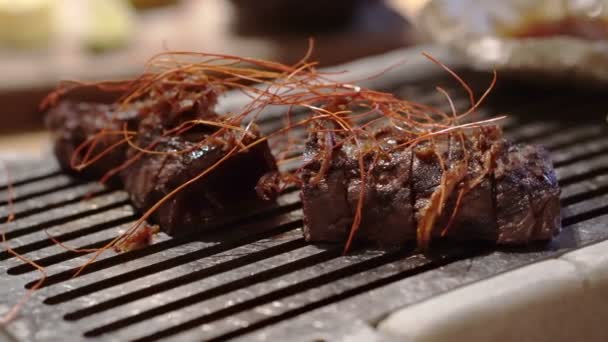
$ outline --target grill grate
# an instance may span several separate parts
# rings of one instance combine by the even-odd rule
[[[9,164],[16,197],[14,209],[18,219],[1,227],[7,232],[8,244],[47,268],[49,277],[43,288],[25,306],[20,319],[7,329],[17,340],[117,340],[152,341],[169,339],[198,340],[224,340],[232,338],[247,340],[333,340],[356,336],[373,336],[373,322],[391,311],[456,287],[608,238],[608,133],[601,123],[608,103],[599,95],[544,93],[511,89],[506,85],[480,111],[481,115],[508,113],[513,115],[505,124],[507,134],[520,141],[544,144],[551,150],[562,189],[564,232],[551,244],[498,250],[478,245],[440,246],[429,256],[416,255],[411,248],[388,251],[355,251],[350,255],[341,257],[341,246],[317,246],[306,244],[301,237],[301,206],[297,192],[291,189],[281,196],[276,206],[236,217],[220,225],[211,233],[171,238],[161,235],[151,247],[118,255],[104,254],[77,278],[72,277],[74,270],[88,259],[88,255],[64,250],[48,240],[45,230],[62,242],[78,248],[100,247],[114,237],[118,229],[127,227],[136,217],[123,192],[107,190],[93,183],[83,183],[62,174],[52,161],[24,162]],[[0,283],[0,308],[4,309],[37,280],[40,275],[31,267],[1,251],[0,271],[7,274]],[[428,92],[433,86],[448,82],[455,89],[451,82],[435,78],[392,88],[400,95],[431,104],[443,103],[441,98]],[[0,179],[0,218],[8,217],[6,180]],[[487,80],[487,75],[471,74],[469,78]],[[455,96],[455,102],[464,106],[466,99]],[[93,197],[86,202],[80,199],[91,192]],[[276,125],[271,119],[264,125]]]

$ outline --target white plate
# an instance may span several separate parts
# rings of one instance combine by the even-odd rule
[[[583,18],[589,20],[605,20],[608,26],[608,0],[454,0],[433,0],[421,11],[418,21],[418,27],[434,41],[454,47],[463,55],[470,66],[479,70],[489,70],[493,69],[519,77],[539,80],[539,76],[544,76],[546,80],[572,80],[604,84],[608,82],[608,36],[603,40],[587,40],[580,38],[565,36],[558,36],[538,38],[521,38],[509,37],[506,32],[523,27],[532,21],[553,22],[568,18]]]

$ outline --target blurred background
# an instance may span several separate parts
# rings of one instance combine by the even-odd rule
[[[156,53],[169,50],[202,51],[260,58],[289,63],[297,62],[306,53],[309,37],[315,38],[314,60],[324,67],[419,44],[432,43],[447,50],[445,55],[475,69],[485,71],[498,70],[501,76],[525,77],[527,83],[544,82],[543,89],[558,84],[604,87],[608,80],[608,0],[284,0],[0,0],[0,158],[21,158],[25,155],[37,158],[48,152],[48,137],[43,128],[43,116],[38,109],[40,100],[62,80],[94,81],[131,78],[141,72],[146,61]],[[103,93],[85,93],[81,95],[90,100],[99,100]],[[563,81],[549,83],[553,79]]]
[[[384,52],[416,43],[419,39],[409,21],[424,4],[426,0],[286,0],[4,0],[0,0],[0,158],[22,157],[26,154],[37,157],[46,152],[44,142],[46,138],[37,104],[62,79],[90,81],[128,78],[138,74],[146,60],[156,53],[165,50],[205,51],[271,59],[287,63],[297,61],[307,51],[307,37],[314,37],[316,42],[314,59],[326,66]]]

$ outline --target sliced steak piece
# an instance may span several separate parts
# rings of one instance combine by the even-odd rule
[[[119,145],[99,160],[80,171],[72,169],[71,159],[76,157],[76,161],[81,161],[87,151],[87,148],[81,150],[77,156],[74,155],[76,149],[88,139],[103,130],[114,131],[121,131],[125,123],[130,131],[137,127],[137,113],[133,111],[118,111],[116,105],[111,105],[95,103],[79,103],[67,101],[62,101],[48,112],[46,118],[46,125],[52,132],[54,143],[54,152],[60,164],[65,171],[78,174],[84,177],[98,179],[108,171],[120,165],[125,161],[127,148],[126,144]],[[122,141],[123,135],[105,135],[98,140],[90,154],[91,158],[98,155],[111,146]],[[119,179],[114,177],[114,181]]]
[[[491,174],[483,164],[485,149],[481,148],[479,141],[485,139],[485,135],[475,130],[474,134],[451,134],[426,141],[414,147],[414,158],[412,176],[413,181],[412,185],[415,201],[416,219],[419,242],[424,243],[442,237],[458,240],[496,240],[496,219],[494,213]]]
[[[494,137],[497,133],[493,128],[472,131],[462,137],[458,134],[451,136],[450,151],[447,161],[449,169],[461,166],[466,160],[466,175],[459,186],[453,189],[447,198],[441,215],[436,220],[433,237],[437,237],[437,232],[441,231],[448,238],[458,240],[481,240],[495,242],[497,238],[497,225],[494,204],[494,196],[492,184],[493,174],[491,165],[486,165],[492,157],[494,144]]]
[[[439,219],[438,215],[431,212],[437,210],[433,202],[438,200],[440,196],[440,185],[444,171],[440,159],[440,155],[446,169],[451,168],[450,159],[450,146],[452,141],[449,137],[441,137],[436,140],[423,142],[418,144],[412,148],[413,155],[412,176],[412,189],[414,197],[415,220],[418,234],[422,233],[421,229],[422,219],[433,220],[432,229],[428,236],[430,238],[440,236],[442,227],[438,227],[438,221],[445,221]]]
[[[561,229],[561,216],[560,197],[561,191],[557,179],[548,151],[541,147],[526,145],[521,148],[521,152],[529,170],[530,190],[529,194],[531,201],[536,221],[532,236],[532,240],[548,240],[559,233]]]
[[[495,173],[496,211],[498,227],[498,235],[497,244],[524,244],[536,240],[548,240],[561,229],[560,217],[559,196],[560,192],[551,163],[545,150],[536,146],[530,146],[512,145],[505,142],[504,153],[498,158]]]
[[[528,178],[528,171],[517,146],[511,146],[507,145],[503,154],[498,158],[495,173],[496,212],[498,227],[498,236],[497,243],[502,244],[514,244],[529,242],[535,224],[535,220],[529,195],[530,189],[527,184]]]
[[[304,182],[301,195],[304,214],[304,235],[308,242],[327,242],[346,241],[349,235],[362,188],[359,160],[359,148],[353,140],[336,141],[336,137],[331,133],[311,132],[305,151],[305,165],[302,176]],[[355,236],[355,240],[371,242],[381,246],[397,245],[412,240],[415,235],[414,220],[410,186],[411,150],[400,150],[389,153],[390,148],[402,141],[393,133],[380,132],[375,137],[387,152],[385,157],[377,160],[373,169],[366,176],[362,212],[362,223]],[[367,170],[372,164],[372,160],[366,156],[363,161]],[[330,161],[329,167],[323,171],[323,161]]]
[[[149,116],[141,122],[138,144],[143,147],[147,147],[159,153],[141,153],[135,150],[129,152],[130,157],[137,158],[131,167],[121,173],[125,188],[130,195],[135,206],[142,212],[148,210],[164,197],[180,186],[201,174],[218,162],[237,144],[242,132],[226,130],[214,137],[208,138],[218,130],[207,128],[194,128],[184,135],[165,137],[156,133],[148,134],[145,130],[155,130],[159,123],[159,116]],[[162,230],[173,235],[192,230],[204,230],[208,222],[215,221],[250,207],[259,202],[256,195],[255,186],[262,175],[276,170],[276,164],[266,143],[261,143],[244,152],[240,152],[223,161],[218,167],[199,180],[189,185],[158,207],[150,218],[152,222],[159,224]],[[244,140],[244,144],[251,143],[260,136],[255,130]]]
[[[412,192],[410,184],[412,161],[412,155],[411,150],[406,149],[391,153],[389,158],[379,160],[365,181],[365,195],[363,203],[361,227],[357,233],[361,240],[366,240],[374,242],[382,246],[398,245],[415,239],[415,231],[414,208],[412,204]],[[355,177],[350,180],[348,191],[348,200],[351,208],[356,208],[359,200],[359,194],[361,190],[361,177]]]
[[[303,185],[301,195],[304,214],[304,236],[307,241],[346,241],[353,218],[347,199],[347,195],[345,174],[343,169],[334,169],[328,172],[326,176],[314,185],[309,183]]]
[[[116,185],[122,185],[129,194],[135,207],[142,212],[152,208],[156,203],[177,188],[202,173],[218,162],[234,147],[239,143],[242,131],[220,130],[214,126],[196,126],[182,135],[171,131],[190,124],[194,120],[219,121],[220,117],[212,111],[218,96],[214,89],[196,85],[182,89],[175,89],[170,85],[155,90],[147,97],[126,105],[124,111],[118,104],[108,105],[85,103],[62,102],[47,114],[47,124],[55,135],[55,148],[57,157],[64,168],[71,172],[70,161],[78,146],[103,130],[121,131],[125,123],[129,130],[137,132],[135,143],[142,149],[131,148],[128,144],[121,145],[92,165],[84,169],[83,175],[98,179],[112,169],[122,166],[127,166],[114,180]],[[253,146],[249,151],[240,152],[226,160],[215,170],[169,199],[156,209],[150,221],[159,224],[164,231],[173,234],[191,229],[204,228],[207,221],[219,219],[243,209],[248,209],[257,200],[255,187],[262,174],[276,170],[276,164],[266,142]],[[95,156],[123,139],[123,135],[110,135],[98,141],[90,155]],[[246,137],[243,143],[248,144],[260,137],[254,129]],[[142,152],[140,149],[154,150],[154,153]],[[83,151],[78,157],[83,157],[87,150]],[[222,133],[205,140],[218,132]]]
[[[353,218],[347,198],[347,188],[348,184],[347,171],[350,167],[346,165],[349,161],[342,150],[333,148],[336,142],[333,135],[329,133],[318,133],[314,132],[309,135],[304,154],[304,167],[302,176],[304,183],[300,194],[302,201],[304,216],[304,236],[307,241],[346,241]],[[326,160],[332,161],[330,167],[322,178],[316,175],[322,166],[321,154],[325,155]]]
[[[453,134],[421,142],[410,148],[394,150],[388,147],[387,141],[408,141],[402,133],[384,129],[385,135],[378,145],[381,152],[367,153],[364,158],[364,166],[367,171],[361,223],[355,238],[361,241],[370,241],[383,246],[417,240],[422,243],[441,237],[457,240],[482,240],[500,244],[525,244],[535,240],[547,240],[559,231],[559,189],[547,152],[540,147],[512,145],[503,139],[499,129],[494,126],[471,131],[465,135]],[[302,197],[304,209],[304,231],[306,240],[316,242],[346,242],[353,221],[362,187],[358,162],[358,145],[334,133],[316,131],[311,133],[306,147]],[[368,141],[361,139],[359,145],[369,149]]]
[[[353,216],[348,201],[347,193],[348,181],[347,174],[352,166],[345,153],[340,149],[335,148],[335,135],[331,133],[315,132],[311,130],[304,153],[304,168],[302,174],[303,183],[301,196],[304,215],[304,236],[307,241],[345,241],[348,236],[348,232],[353,220]],[[321,178],[318,174],[323,162],[330,162],[329,167]]]
[[[180,90],[171,85],[154,91],[148,97],[126,105],[79,102],[64,100],[49,110],[46,116],[46,124],[53,134],[55,155],[64,170],[88,178],[99,179],[110,170],[119,166],[125,162],[128,146],[125,142],[97,161],[81,170],[74,170],[71,165],[72,158],[80,162],[87,152],[87,148],[81,150],[78,156],[73,155],[77,148],[82,144],[103,130],[112,131],[121,131],[125,123],[129,131],[137,131],[141,118],[150,115],[157,115],[160,119],[157,126],[154,130],[148,130],[148,134],[161,134],[164,129],[172,128],[187,120],[201,119],[211,115],[217,100],[217,94],[213,89],[200,85],[196,85]],[[120,142],[124,137],[120,134],[108,134],[97,140],[89,156],[95,157],[111,146]],[[120,178],[115,176],[112,180],[114,185],[120,185]]]

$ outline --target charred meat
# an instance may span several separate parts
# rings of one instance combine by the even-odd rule
[[[150,220],[159,224],[164,232],[171,234],[205,228],[206,223],[254,206],[259,202],[255,189],[258,180],[266,173],[276,170],[276,163],[266,143],[256,145],[248,150],[239,152],[227,159],[221,161],[229,152],[241,145],[246,145],[260,138],[260,134],[253,130],[245,133],[238,130],[219,130],[203,126],[191,129],[185,134],[177,136],[164,136],[153,132],[163,125],[158,116],[151,115],[142,121],[139,131],[137,145],[151,149],[157,153],[145,153],[135,150],[129,150],[129,157],[136,161],[121,174],[125,188],[130,195],[134,206],[142,211],[148,210],[164,197],[185,183],[190,181],[202,173],[214,168],[209,174],[196,181],[177,193],[155,210]]]
[[[423,244],[432,238],[445,237],[457,240],[482,240],[500,244],[523,244],[538,240],[550,240],[560,229],[559,187],[547,153],[542,147],[514,145],[503,139],[500,130],[494,126],[475,129],[474,132],[447,134],[404,147],[398,147],[414,138],[392,127],[378,130],[364,137],[354,138],[326,130],[311,129],[304,157],[302,200],[304,213],[304,232],[306,240],[316,242],[343,242],[348,239],[356,212],[360,209],[362,219],[355,236],[356,240],[371,242],[383,246],[396,245],[415,240]],[[359,207],[359,195],[363,200]]]
[[[68,101],[62,101],[48,112],[46,118],[46,124],[53,134],[55,154],[62,168],[66,171],[72,173],[77,173],[82,176],[88,178],[98,179],[110,170],[119,166],[125,161],[127,148],[125,144],[119,144],[124,137],[120,134],[103,134],[103,132],[120,132],[125,126],[129,130],[135,129],[139,123],[136,110],[119,111],[116,104],[85,103]],[[90,156],[98,156],[107,149],[111,149],[103,157],[82,170],[73,169],[74,162],[79,163],[85,159],[86,153]],[[119,178],[114,178],[112,183],[116,184]],[[82,146],[88,141],[88,145]]]
[[[136,209],[142,212],[155,208],[150,221],[160,226],[163,231],[172,234],[193,229],[203,229],[207,223],[249,208],[258,204],[255,187],[262,174],[276,170],[276,164],[265,141],[245,150],[241,148],[261,138],[254,125],[247,131],[243,129],[222,128],[207,124],[228,120],[212,112],[217,97],[214,92],[204,88],[175,91],[168,89],[126,106],[83,103],[61,102],[47,113],[47,124],[55,136],[55,155],[64,169],[74,173],[72,158],[82,161],[87,154],[94,157],[107,150],[107,154],[77,173],[90,178],[98,179],[111,170],[121,171],[112,179],[113,184],[122,186],[129,194]],[[130,145],[121,132],[125,127],[130,131]],[[154,204],[171,194],[157,209]],[[208,173],[198,181],[192,181],[202,173]],[[182,190],[171,193],[186,183],[190,183]],[[86,142],[91,142],[86,148],[77,149]],[[119,134],[102,135],[109,131]]]

